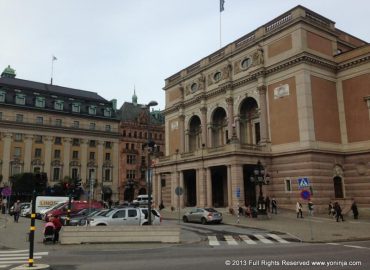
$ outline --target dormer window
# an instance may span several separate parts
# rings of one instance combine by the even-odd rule
[[[15,103],[18,105],[25,105],[26,96],[23,94],[17,93],[16,96]]]
[[[104,116],[107,117],[111,117],[112,111],[112,109],[110,108],[105,108],[104,111]]]
[[[96,106],[92,105],[91,104],[88,108],[88,113],[92,115],[96,115]]]
[[[72,103],[72,112],[79,113],[80,111],[80,103]]]
[[[54,103],[54,109],[59,110],[63,110],[64,102],[65,101],[60,100],[56,100]]]
[[[5,102],[6,91],[2,90],[0,90],[0,102]]]
[[[35,106],[40,108],[44,108],[45,106],[45,98],[43,97],[38,96],[37,98],[36,96],[35,102]]]

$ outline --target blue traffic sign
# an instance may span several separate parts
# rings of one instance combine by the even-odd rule
[[[311,194],[309,190],[302,190],[300,194],[302,199],[306,200],[310,200],[311,196]]]
[[[304,189],[310,186],[310,182],[308,178],[306,177],[304,178],[298,178],[298,188],[300,189]]]
[[[236,197],[239,198],[240,198],[240,187],[237,187],[236,190]]]

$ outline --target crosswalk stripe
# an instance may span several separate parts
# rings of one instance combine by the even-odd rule
[[[267,239],[263,236],[259,234],[258,234],[253,235],[261,241],[261,242],[266,244],[273,243],[271,240]]]
[[[29,257],[27,256],[21,256],[17,257],[14,257],[0,258],[0,262],[6,261],[9,260],[20,260],[25,259],[23,260],[28,260]],[[40,259],[43,257],[39,256],[35,256],[32,258],[36,259]]]
[[[226,241],[229,245],[238,245],[238,244],[235,240],[231,235],[225,235],[224,237]]]
[[[248,244],[258,244],[256,242],[251,239],[246,235],[240,235],[240,238],[245,242]]]
[[[6,268],[12,266],[10,264],[8,265],[0,265],[0,268]]]
[[[281,243],[289,243],[289,242],[275,234],[267,234],[267,235]]]
[[[220,245],[220,243],[218,241],[216,236],[208,236],[209,244],[209,245],[214,246]]]
[[[27,253],[23,253],[15,254],[17,253],[13,253],[11,254],[0,254],[0,258],[2,257],[6,257],[19,256],[21,255],[26,256],[29,254]],[[34,256],[39,255],[39,256],[44,255],[48,255],[48,252],[37,252],[33,253]]]
[[[26,249],[28,250],[14,250],[0,251],[0,254],[16,253],[28,252],[30,250]]]

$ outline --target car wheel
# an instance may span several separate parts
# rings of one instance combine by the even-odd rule
[[[183,222],[186,223],[188,223],[188,219],[185,215],[183,218]]]
[[[148,225],[148,222],[144,222],[142,225],[144,226]]]
[[[106,226],[106,224],[97,224],[97,226]]]
[[[203,225],[207,224],[207,221],[204,217],[203,219],[202,217],[201,222]]]

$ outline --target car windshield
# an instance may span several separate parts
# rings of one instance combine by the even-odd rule
[[[211,208],[205,208],[206,211],[211,212],[217,212],[215,209]]]
[[[109,214],[116,210],[117,209],[110,209],[106,211],[102,211],[100,214],[97,215],[100,216],[107,217]]]

